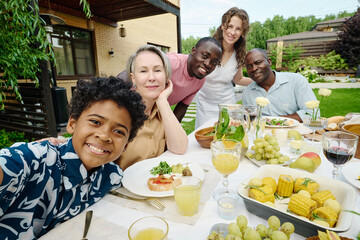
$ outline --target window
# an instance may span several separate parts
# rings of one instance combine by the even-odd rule
[[[93,54],[93,45],[92,41],[91,32],[86,30],[74,28],[72,27],[55,25],[53,33],[51,34],[54,51],[56,62],[55,66],[57,78],[75,78],[87,76],[95,76],[95,66]]]
[[[152,43],[147,43],[153,45],[160,49],[161,50],[165,53],[169,52],[170,48],[165,46],[160,45]]]

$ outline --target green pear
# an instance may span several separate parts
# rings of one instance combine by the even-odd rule
[[[316,167],[315,163],[309,158],[305,157],[299,157],[296,161],[292,162],[289,166],[290,168],[294,168],[303,169],[311,173],[315,171]]]
[[[302,140],[302,135],[297,130],[291,129],[292,130],[288,130],[288,134],[287,136],[289,139],[294,138],[294,140]]]

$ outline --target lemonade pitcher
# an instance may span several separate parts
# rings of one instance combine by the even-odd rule
[[[246,153],[249,143],[247,131],[250,121],[249,113],[244,109],[243,105],[239,104],[219,104],[219,116],[217,124],[215,131],[214,139],[233,139],[241,142],[242,149],[241,150],[242,154]]]

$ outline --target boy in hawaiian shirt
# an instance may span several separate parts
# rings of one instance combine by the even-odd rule
[[[91,205],[98,201],[111,190],[120,187],[123,173],[120,167],[112,161],[119,158],[129,141],[133,139],[137,131],[143,124],[146,117],[140,95],[130,89],[131,84],[112,77],[106,79],[78,80],[75,94],[70,105],[70,116],[67,126],[67,132],[73,135],[66,143],[54,145],[49,141],[25,143],[17,143],[8,148],[0,149],[0,236],[6,239],[34,239],[41,236],[59,224],[75,216]]]

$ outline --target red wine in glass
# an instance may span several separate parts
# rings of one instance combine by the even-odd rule
[[[334,146],[327,149],[324,149],[324,154],[329,161],[334,164],[339,165],[345,164],[348,161],[353,157],[354,153],[352,153],[348,150],[344,148],[335,146]]]
[[[256,114],[249,114],[250,118],[250,122],[253,122],[255,120],[256,116]]]

